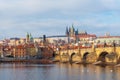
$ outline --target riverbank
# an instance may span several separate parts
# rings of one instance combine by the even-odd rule
[[[39,64],[52,64],[54,62],[52,60],[48,59],[0,59],[0,63],[30,63],[34,64],[32,63]]]

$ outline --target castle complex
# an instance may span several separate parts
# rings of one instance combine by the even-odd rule
[[[66,35],[60,35],[48,36],[44,35],[43,37],[34,38],[31,33],[27,33],[26,36],[26,38],[15,38],[5,39],[0,41],[0,56],[1,58],[6,57],[10,57],[22,59],[29,58],[33,58],[38,57],[40,58],[46,55],[49,55],[48,52],[51,53],[51,57],[53,53],[56,55],[55,59],[63,62],[66,61],[78,62],[81,61],[94,62],[98,60],[110,62],[118,62],[119,58],[120,50],[120,36],[112,36],[109,34],[107,34],[104,36],[97,37],[95,34],[89,34],[88,32],[84,31],[79,31],[79,30],[74,28],[74,25],[70,26],[72,27],[66,27],[65,34]],[[112,54],[112,59],[111,57]],[[113,57],[114,55],[114,59]]]

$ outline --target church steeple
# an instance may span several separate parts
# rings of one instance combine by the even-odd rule
[[[33,43],[33,38],[31,34],[31,32],[29,36],[31,36],[29,38],[31,43],[32,41]]]
[[[79,34],[78,29],[75,31],[75,35],[78,35]]]
[[[26,36],[28,37],[26,38],[29,38],[29,34],[28,31]]]
[[[28,32],[27,33],[26,38],[26,42],[30,42],[29,41],[30,36]]]
[[[66,26],[66,36],[69,36],[68,26],[67,28]]]
[[[26,42],[29,43],[29,42],[33,42],[33,38],[31,34],[31,32],[29,35],[28,31],[26,37]]]
[[[74,33],[75,31],[74,26],[73,23],[71,28]]]
[[[72,27],[71,25],[69,32],[70,30],[70,36],[74,36],[75,34],[75,30],[73,25],[72,23]]]

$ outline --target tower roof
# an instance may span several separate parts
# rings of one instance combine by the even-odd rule
[[[68,27],[66,27],[66,35],[69,35]]]
[[[29,37],[29,34],[28,31],[26,36]]]

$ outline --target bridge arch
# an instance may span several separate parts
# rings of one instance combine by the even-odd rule
[[[69,60],[70,62],[74,62],[74,60],[73,59],[76,54],[77,53],[73,52],[70,57]]]
[[[81,56],[74,52],[73,52],[70,57],[70,60],[68,61],[73,62],[80,62],[81,60]]]
[[[87,57],[90,53],[89,52],[85,52],[82,58],[83,62],[87,62]]]
[[[103,52],[101,52],[98,58],[98,61],[106,62],[105,57],[106,59],[106,55],[110,54],[109,53],[105,51]]]

